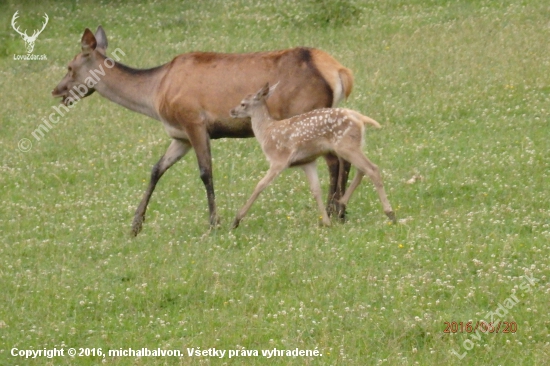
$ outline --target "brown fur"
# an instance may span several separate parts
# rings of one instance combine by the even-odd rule
[[[330,56],[322,51],[299,48],[289,50],[243,54],[193,53],[178,56],[171,62],[161,83],[157,97],[157,108],[161,116],[177,128],[184,130],[188,122],[175,114],[203,110],[208,111],[208,115],[204,122],[208,124],[218,122],[225,124],[239,123],[229,118],[228,111],[240,100],[240,96],[250,93],[268,82],[273,84],[280,82],[281,88],[270,102],[269,107],[274,118],[283,119],[306,111],[333,105],[332,91],[338,81],[332,74],[329,79],[324,78],[323,72],[328,75],[330,71],[323,71],[334,66],[333,74],[337,74],[341,71],[335,67],[338,63]],[[243,135],[247,136],[251,133],[250,125],[243,125]],[[183,80],[180,84],[172,82],[174,75],[181,75]],[[215,136],[226,137],[223,133],[217,133],[215,129],[207,127]],[[345,91],[347,96],[351,91],[348,87]],[[304,58],[304,54],[308,54],[312,58]]]

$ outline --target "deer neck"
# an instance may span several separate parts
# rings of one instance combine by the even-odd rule
[[[253,131],[255,136],[261,141],[266,130],[273,120],[265,103],[254,110],[251,116],[251,122]]]
[[[96,68],[89,72],[100,79],[95,86],[95,89],[99,94],[113,102],[129,109],[146,115],[155,119],[160,119],[157,111],[155,107],[155,96],[160,82],[165,73],[165,67],[161,66],[155,68],[143,70],[139,69],[134,69],[104,57]]]

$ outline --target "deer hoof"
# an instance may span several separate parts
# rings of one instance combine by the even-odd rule
[[[346,220],[346,205],[343,204],[338,201],[340,200],[333,200],[327,207],[327,212],[329,216],[337,218],[340,222],[344,223]]]
[[[387,217],[390,219],[393,224],[397,224],[397,221],[395,213],[392,211],[388,211],[390,212],[386,212]]]
[[[219,226],[221,221],[218,215],[216,214],[210,217],[210,224],[211,228],[215,228],[215,227]]]
[[[144,218],[143,216],[136,216],[134,219],[132,226],[132,234],[135,238],[137,236],[142,229]]]
[[[335,201],[331,201],[326,207],[327,214],[331,217],[333,216],[338,212],[338,208],[337,207],[338,203]]]

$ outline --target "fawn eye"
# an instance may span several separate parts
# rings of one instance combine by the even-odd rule
[[[68,68],[68,72],[72,72],[72,68],[70,65]]]

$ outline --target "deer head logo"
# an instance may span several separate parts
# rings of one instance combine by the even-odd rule
[[[31,36],[27,36],[26,30],[23,32],[20,31],[15,22],[18,17],[18,11],[16,11],[12,18],[11,24],[13,28],[17,33],[21,35],[25,43],[26,50],[29,55],[33,51],[36,39],[45,28],[47,24],[49,19],[47,14],[44,15],[45,22],[44,22],[41,30],[35,30]]]

